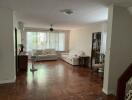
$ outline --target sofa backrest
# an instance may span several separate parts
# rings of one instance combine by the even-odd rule
[[[55,49],[45,49],[44,51],[48,54],[56,54],[56,53]]]
[[[42,50],[33,50],[33,55],[41,55],[52,54],[56,54],[56,51],[53,49],[46,49]]]
[[[32,53],[34,55],[41,55],[42,54],[42,50],[33,50]]]

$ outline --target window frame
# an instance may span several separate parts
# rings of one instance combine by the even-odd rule
[[[53,31],[56,33],[60,34],[64,34],[64,50],[60,50],[58,49],[59,50],[54,49],[58,52],[62,52],[66,51],[66,33],[68,32],[64,31]],[[26,35],[26,51],[27,49],[27,33],[30,32],[41,32],[39,33],[44,32],[45,33],[50,31],[42,30],[27,30],[25,31]],[[50,34],[50,33],[49,32],[49,34]],[[58,41],[59,41],[59,40],[58,39]],[[59,43],[58,42],[58,44],[59,44]],[[50,49],[50,48],[49,47],[49,49]],[[52,48],[51,47],[51,49],[52,49]]]

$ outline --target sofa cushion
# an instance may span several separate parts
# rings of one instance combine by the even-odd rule
[[[56,51],[53,49],[45,49],[45,52],[48,54],[56,54]]]
[[[47,49],[43,50],[33,50],[33,55],[43,55],[52,54],[56,54],[56,51],[53,49]]]
[[[66,53],[62,53],[61,56],[62,59],[67,62],[73,65],[78,65],[79,63],[78,57],[73,53],[68,53],[70,54]]]
[[[33,53],[33,55],[41,55],[42,54],[42,50],[34,50]]]
[[[42,54],[40,55],[46,55],[47,54],[46,50],[42,50]]]

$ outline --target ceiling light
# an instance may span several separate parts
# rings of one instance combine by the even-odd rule
[[[72,15],[74,12],[70,9],[63,9],[65,10],[61,10],[59,11],[67,15]]]
[[[51,27],[53,26],[51,23],[50,27],[51,26],[49,30],[50,30],[51,32],[55,30]]]

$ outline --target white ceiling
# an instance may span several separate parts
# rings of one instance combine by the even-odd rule
[[[93,23],[102,21],[107,20],[108,6],[109,5],[113,3],[124,6],[131,6],[132,2],[132,0],[0,0],[0,6],[5,7],[7,7],[16,11],[17,16],[20,22],[21,21],[25,23],[23,24],[27,27],[33,27],[46,28],[50,26],[50,24],[54,24],[54,28],[60,29],[64,29],[68,30],[85,26],[90,23]],[[73,15],[66,15],[62,13],[59,12],[64,9],[71,9],[75,12],[74,13]]]

